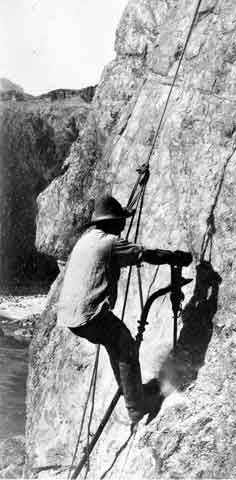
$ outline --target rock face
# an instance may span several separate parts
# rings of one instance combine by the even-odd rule
[[[57,176],[61,174],[63,163],[69,153],[70,147],[76,138],[86,119],[90,106],[90,102],[82,99],[77,90],[76,94],[52,102],[49,95],[42,99],[28,98],[21,90],[17,90],[17,94],[24,96],[13,102],[12,91],[5,88],[4,93],[11,96],[0,103],[0,129],[1,133],[0,144],[1,179],[1,209],[0,260],[1,280],[4,284],[18,280],[30,281],[34,278],[43,280],[45,278],[55,277],[57,270],[56,262],[47,255],[38,253],[35,247],[35,219],[37,212],[36,199],[39,193]]]
[[[194,277],[193,285],[186,288],[186,296],[175,359],[171,351],[172,331],[172,315],[168,298],[163,304],[153,307],[141,351],[141,362],[144,380],[160,375],[166,397],[159,413],[148,425],[141,424],[127,461],[125,450],[110,474],[110,478],[152,479],[157,478],[236,478],[235,396],[236,392],[235,331],[236,327],[235,306],[236,177],[235,156],[227,160],[235,146],[236,66],[236,6],[234,1],[203,0],[151,162],[151,175],[146,193],[140,242],[162,248],[188,248],[194,255],[194,265],[185,274]],[[154,134],[159,122],[195,8],[195,1],[132,0],[127,4],[116,34],[116,59],[105,68],[85,125],[73,147],[67,161],[68,169],[65,174],[51,183],[38,199],[37,245],[40,250],[60,258],[67,256],[90,213],[93,204],[88,201],[101,191],[111,191],[125,203],[136,178],[135,168],[147,159]],[[56,327],[57,302],[63,276],[62,272],[51,290],[46,309],[31,346],[31,361],[28,381],[27,418],[27,469],[29,477],[37,471],[38,478],[45,478],[45,467],[49,478],[65,478],[66,465],[70,464],[76,443],[96,347]],[[121,400],[91,458],[88,479],[99,478],[112,462],[116,452],[129,433],[127,416]],[[101,419],[115,386],[106,354],[102,351],[98,377],[93,432]],[[211,256],[212,266],[206,263],[196,269],[209,214],[214,205],[214,232]],[[135,275],[127,309],[127,323],[134,334],[140,311]],[[164,286],[169,280],[169,269],[161,266],[156,287]],[[153,268],[146,266],[142,269],[145,292],[153,275]],[[121,301],[116,310],[120,315]],[[80,445],[78,458],[83,454]]]

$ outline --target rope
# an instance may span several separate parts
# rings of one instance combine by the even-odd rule
[[[144,164],[135,171],[137,171],[139,175],[134,186],[132,190],[128,201],[127,206],[128,209],[133,207],[137,200],[137,196],[136,192],[138,188],[139,185],[142,185],[141,186],[148,181],[149,177],[149,168],[147,164],[146,163]]]
[[[236,151],[236,145],[230,154],[226,159],[224,163],[216,191],[215,197],[208,216],[206,222],[207,225],[205,233],[204,233],[200,251],[200,263],[204,261],[207,250],[209,247],[209,262],[211,262],[213,242],[213,237],[216,232],[215,223],[215,219],[214,214],[222,189],[224,181],[226,170],[229,163]]]
[[[160,265],[157,265],[157,266],[154,273],[153,277],[149,285],[148,291],[147,294],[147,298],[149,297],[153,286],[154,285],[159,271]]]
[[[125,442],[122,445],[116,453],[114,458],[111,464],[108,469],[104,472],[100,478],[100,480],[103,480],[112,469],[117,461],[122,452],[123,452],[128,445],[133,435],[132,431],[129,436]]]
[[[79,446],[81,439],[84,424],[87,410],[90,397],[92,389],[94,385],[94,381],[97,376],[97,370],[99,358],[100,350],[100,345],[98,345],[97,348],[95,360],[91,378],[89,387],[84,407],[83,412],[80,428],[76,445],[71,464],[68,473],[67,480],[69,480],[73,469]]]
[[[122,478],[121,476],[123,475],[125,468],[127,464],[130,453],[133,446],[136,434],[136,430],[135,432],[132,432],[131,437],[132,441],[130,442],[128,450],[122,467],[120,471],[120,473],[118,479],[119,480],[123,479]]]
[[[99,354],[98,354],[96,358],[96,363],[95,370],[93,387],[92,396],[90,414],[87,429],[87,442],[85,450],[88,452],[88,448],[91,434],[91,427],[93,416],[95,405],[95,399],[96,385],[98,368]],[[87,463],[84,479],[86,479],[90,468],[89,455],[87,455],[88,460]],[[100,345],[98,345],[98,349],[100,350]]]
[[[193,30],[194,24],[196,20],[202,0],[198,0],[197,4],[191,24],[186,38],[183,50],[180,57],[174,77],[170,88],[164,108],[157,128],[152,144],[148,157],[147,162],[149,165],[151,157],[155,147],[156,142],[160,132],[161,128],[167,109],[177,78],[183,59]]]
[[[158,138],[165,115],[172,93],[182,62],[193,29],[198,13],[202,0],[198,0],[196,8],[184,46],[182,53],[180,57],[174,77],[167,98],[153,141],[149,153],[146,164],[148,166]],[[130,204],[135,201],[137,201],[136,211],[140,200],[140,206],[138,219],[136,228],[135,237],[135,241],[137,241],[139,231],[142,212],[143,208],[144,198],[146,187],[147,181],[141,189],[139,194],[134,198],[136,186],[138,186],[137,181],[136,183],[130,197]],[[80,428],[79,438],[77,442],[76,449],[75,453],[73,457],[72,464],[68,478],[69,480],[73,465],[77,452],[78,447],[82,431],[85,416],[85,412],[87,408],[88,403],[92,388],[94,384],[94,378],[96,378],[96,371],[97,367],[94,366],[94,370],[91,381],[90,386],[88,397],[86,401],[85,409],[82,420],[82,428]],[[125,311],[127,303],[128,295],[130,284],[131,277],[132,267],[130,267],[128,275],[126,288],[123,308],[122,313],[122,320],[124,319]],[[141,278],[139,269],[138,268],[139,291],[140,295],[140,300],[142,306],[143,304],[143,298],[142,291]],[[148,290],[149,293],[155,281],[159,268],[158,266],[150,283]],[[146,80],[144,80],[140,88],[134,107],[135,107],[144,84],[145,84]],[[131,230],[133,224],[134,216],[131,220],[127,235],[128,236]]]
[[[135,244],[137,241],[140,228],[141,218],[143,209],[144,199],[146,188],[146,184],[144,184],[144,186],[142,190],[142,193],[140,203],[139,213],[136,230],[135,239]],[[143,293],[142,286],[142,282],[140,270],[140,265],[137,265],[136,270],[137,268],[138,284],[139,293],[141,312],[141,314],[144,306]]]
[[[74,453],[70,470],[68,476],[68,480],[69,480],[77,453],[79,445],[85,418],[87,408],[92,389],[93,389],[92,400],[92,405],[89,420],[87,434],[87,444],[85,449],[87,458],[87,466],[85,474],[86,479],[89,469],[89,448],[90,430],[94,408],[94,401],[96,384],[97,372],[99,356],[99,350],[97,350],[97,353],[89,389],[84,409],[80,430],[79,435]],[[141,185],[140,191],[138,193],[135,197],[135,190],[133,189],[128,203],[134,203],[134,197],[137,198],[136,208],[131,220],[126,237],[127,240],[134,222],[134,218],[138,208],[139,208],[139,211],[137,223],[135,231],[135,237],[134,241],[137,241],[140,226],[143,204],[144,196],[147,182],[149,178],[149,172],[147,168],[142,167],[139,171],[139,181],[135,185],[136,191],[139,185]],[[121,321],[124,321],[125,310],[127,302],[131,276],[131,267],[128,275],[125,295]],[[140,297],[141,303],[143,301]],[[141,284],[140,287],[141,290]]]
[[[139,212],[135,233],[134,240],[135,244],[138,238],[139,231],[142,212],[143,208],[144,196],[146,188],[146,184],[143,184],[140,190],[137,205],[136,212],[139,205]],[[121,321],[124,321],[124,318],[127,304],[128,296],[130,285],[131,277],[133,266],[130,266],[129,268],[126,286],[125,293],[124,301],[122,311],[121,317]],[[129,225],[127,236],[126,234],[126,240],[131,230],[130,226]],[[131,227],[133,225],[134,217],[135,216],[133,216],[130,223]]]
[[[198,0],[194,13],[193,17],[185,42],[184,47],[179,60],[173,80],[171,85],[169,91],[161,117],[154,137],[148,156],[147,160],[147,164],[149,165],[160,131],[168,106],[179,72],[186,50],[192,33],[195,22],[197,18],[198,14],[202,1],[203,0]],[[152,279],[149,285],[148,290],[148,296],[156,280],[157,275],[159,270],[159,266],[157,266]]]

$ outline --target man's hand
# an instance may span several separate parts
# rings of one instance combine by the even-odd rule
[[[189,266],[192,262],[193,258],[191,253],[179,250],[175,250],[177,251],[173,252],[171,261],[171,265],[176,265],[185,267]]]

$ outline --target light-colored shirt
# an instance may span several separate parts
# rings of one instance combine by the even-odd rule
[[[57,324],[62,327],[77,327],[85,324],[97,316],[103,308],[113,309],[117,298],[117,286],[120,274],[120,268],[140,263],[142,257],[143,247],[119,238],[112,234],[108,234],[97,228],[93,228],[85,233],[77,242],[73,249],[66,266],[64,280],[59,300],[58,307]]]

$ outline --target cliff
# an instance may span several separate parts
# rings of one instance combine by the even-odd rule
[[[141,350],[141,363],[144,382],[162,373],[166,397],[158,414],[148,425],[142,422],[127,461],[125,451],[111,472],[109,478],[155,479],[184,478],[236,478],[235,401],[236,370],[235,355],[235,257],[236,179],[235,156],[226,162],[235,145],[236,59],[236,6],[234,1],[203,0],[151,162],[151,175],[146,194],[139,242],[152,246],[188,249],[194,254],[194,264],[185,274],[194,278],[193,284],[187,287],[183,314],[179,326],[177,357],[173,360],[171,349],[173,320],[169,300],[153,307]],[[37,248],[60,259],[67,256],[90,214],[92,205],[89,201],[98,192],[110,191],[122,201],[126,202],[136,177],[135,169],[146,160],[156,128],[159,122],[195,8],[194,1],[130,0],[116,32],[116,59],[105,68],[84,127],[71,149],[65,174],[54,180],[38,197]],[[31,357],[28,382],[26,443],[27,447],[27,475],[39,478],[66,478],[76,443],[96,348],[56,326],[57,301],[63,276],[62,272],[51,290],[46,309],[31,345]],[[129,433],[127,416],[121,400],[91,458],[88,479],[99,479]],[[106,354],[103,350],[99,366],[93,427],[94,432],[116,388]],[[212,250],[212,268],[208,265],[196,269],[209,213],[213,204],[215,229]],[[135,334],[139,308],[136,280],[134,275],[126,322]],[[155,287],[164,286],[169,280],[169,268],[161,267]],[[145,292],[153,274],[153,268],[146,266],[141,270]],[[83,453],[80,445],[78,459]],[[116,310],[120,314],[120,300]]]
[[[63,163],[70,151],[70,147],[78,135],[84,123],[90,108],[92,89],[83,89],[81,95],[79,90],[67,93],[65,89],[63,98],[58,96],[52,101],[50,94],[38,98],[26,95],[21,88],[2,78],[3,87],[0,92],[1,101],[0,108],[0,151],[1,173],[1,210],[0,217],[2,227],[0,237],[0,256],[1,284],[13,283],[17,281],[48,280],[55,278],[58,271],[56,261],[47,255],[38,253],[35,247],[35,235],[36,227],[35,220],[37,213],[36,199],[38,195],[54,178],[62,173]]]

